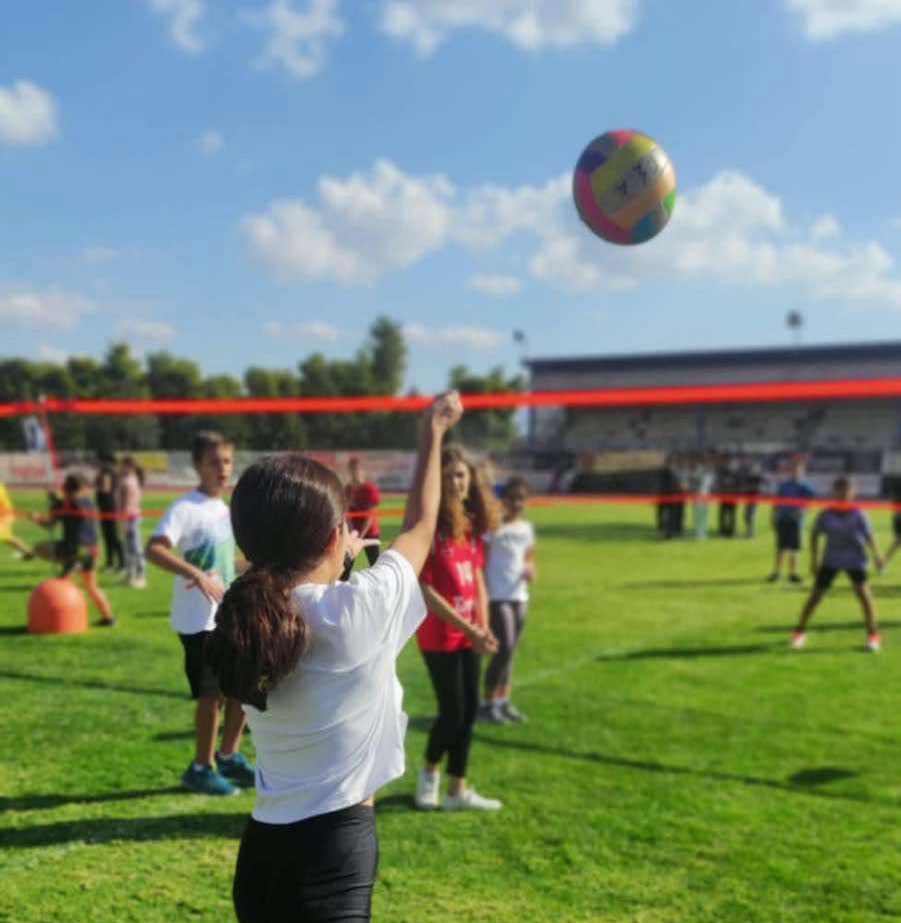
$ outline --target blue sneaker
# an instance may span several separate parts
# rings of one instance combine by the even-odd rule
[[[217,752],[216,757],[216,762],[219,773],[238,786],[244,788],[251,788],[255,786],[255,768],[242,753],[238,752],[229,757],[224,757]]]
[[[192,762],[181,777],[182,786],[193,792],[211,795],[233,795],[237,794],[238,789],[211,766],[204,766],[200,769],[196,768]]]

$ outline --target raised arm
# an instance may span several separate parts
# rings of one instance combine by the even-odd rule
[[[462,407],[458,393],[451,391],[437,398],[424,415],[420,432],[417,462],[412,485],[408,498],[401,532],[390,546],[408,560],[417,574],[421,571],[429,552],[436,526],[441,494],[441,479],[440,456],[443,436],[462,416]]]

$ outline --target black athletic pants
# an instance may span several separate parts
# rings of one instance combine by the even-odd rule
[[[377,545],[371,545],[364,548],[365,553],[370,567],[374,565],[378,559],[381,548]],[[346,582],[350,578],[354,565],[354,559],[348,557],[345,562],[345,567],[339,579]]]
[[[286,825],[262,823],[251,818],[241,840],[233,886],[233,900],[239,923],[368,923],[371,918],[371,897],[378,864],[378,842],[373,808],[361,804]]]
[[[124,550],[120,536],[117,521],[112,518],[102,518],[100,522],[106,554],[106,567],[118,570],[123,569],[125,565]]]
[[[438,703],[438,716],[432,725],[427,744],[425,759],[429,764],[439,764],[444,755],[448,754],[447,771],[452,776],[465,777],[473,727],[478,710],[479,692],[480,657],[472,649],[462,649],[450,653],[436,652],[422,652],[429,672]]]

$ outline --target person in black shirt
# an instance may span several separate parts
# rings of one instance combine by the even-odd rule
[[[104,570],[123,571],[125,566],[124,547],[120,536],[118,520],[115,515],[118,511],[118,473],[115,466],[115,459],[111,454],[104,452],[99,455],[100,464],[95,481],[95,495],[97,508],[102,515],[100,526],[103,537],[106,555]]]
[[[33,520],[50,529],[58,523],[62,528],[62,539],[39,543],[34,550],[36,555],[61,564],[61,577],[67,577],[77,568],[86,591],[101,615],[100,626],[112,626],[115,622],[108,599],[97,584],[95,570],[97,551],[97,509],[88,495],[86,482],[80,475],[70,474],[64,479],[62,499],[53,497],[49,513],[43,516],[32,516]]]

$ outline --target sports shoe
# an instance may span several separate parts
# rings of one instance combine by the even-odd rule
[[[216,763],[218,771],[221,775],[238,786],[244,788],[250,788],[255,786],[255,771],[253,766],[242,753],[236,752],[229,757],[225,757],[217,752],[216,757]]]
[[[874,632],[867,635],[866,646],[867,650],[871,652],[879,652],[881,648],[881,637],[879,633]]]
[[[501,713],[509,722],[516,723],[526,723],[528,719],[510,701],[505,701],[500,708]]]
[[[779,578],[779,573],[773,572],[766,577],[766,582],[772,583],[777,582]]]
[[[796,574],[790,574],[788,578],[790,582],[795,584],[799,584],[803,583],[803,579],[800,575]]]
[[[109,617],[104,617],[98,620],[96,624],[99,627],[111,627],[115,626],[117,621],[113,615]]]
[[[448,795],[441,806],[446,811],[469,810],[496,811],[502,807],[502,803],[498,800],[484,797],[478,794],[474,788],[470,786],[455,795]]]
[[[439,780],[440,774],[438,770],[430,773],[423,769],[418,774],[414,803],[416,807],[425,810],[434,810],[440,806],[439,795]]]
[[[147,585],[146,582],[146,578],[142,576],[131,578],[128,581],[128,587],[135,589],[145,589]]]
[[[478,720],[483,722],[501,725],[509,723],[509,719],[504,714],[501,704],[495,701],[488,701],[480,705],[478,711],[477,716]]]
[[[789,643],[791,648],[796,649],[802,648],[806,642],[806,633],[801,631],[795,631],[791,636]]]
[[[193,792],[211,795],[237,795],[238,789],[211,766],[204,766],[198,769],[191,763],[181,777],[181,783],[183,787]]]

